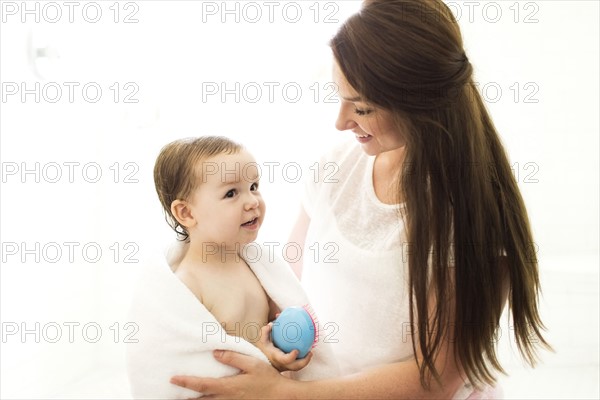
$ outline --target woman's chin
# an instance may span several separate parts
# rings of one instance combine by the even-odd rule
[[[384,147],[378,144],[370,143],[365,144],[361,144],[361,147],[365,154],[369,156],[378,156],[384,153],[389,153],[386,155],[391,155],[396,154],[400,155],[404,153],[404,149],[405,145],[403,144],[395,145],[387,147]]]
[[[369,156],[375,156],[381,153],[377,148],[371,144],[373,143],[361,143],[363,144],[360,144],[362,151]]]

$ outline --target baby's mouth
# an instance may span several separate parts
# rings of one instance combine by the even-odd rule
[[[241,225],[242,226],[247,226],[252,225],[256,222],[258,221],[258,217],[255,218]]]

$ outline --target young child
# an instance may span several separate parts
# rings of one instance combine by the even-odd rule
[[[252,155],[240,145],[224,137],[208,136],[177,140],[166,145],[161,151],[155,163],[154,176],[156,190],[169,224],[186,244],[179,247],[179,254],[171,260],[170,265],[174,273],[217,320],[229,335],[241,337],[259,348],[277,369],[297,371],[308,365],[312,355],[296,360],[297,350],[287,354],[274,347],[269,338],[270,327],[268,322],[273,320],[280,310],[265,292],[261,284],[241,254],[245,246],[256,239],[265,215],[265,204],[259,190],[260,170]]]
[[[186,399],[208,394],[174,385],[170,381],[174,375],[200,376],[214,378],[238,374],[241,370],[215,360],[214,350],[228,350],[247,355],[265,363],[269,362],[280,371],[289,371],[290,377],[299,380],[325,379],[339,375],[339,366],[326,339],[335,340],[317,325],[318,344],[305,358],[297,359],[298,349],[286,354],[274,346],[270,339],[271,323],[277,312],[288,307],[309,305],[309,299],[288,264],[255,241],[265,216],[265,205],[259,190],[260,168],[250,153],[237,143],[222,137],[201,137],[173,141],[163,148],[157,158],[154,170],[155,186],[167,220],[180,239],[165,255],[149,249],[137,282],[129,313],[129,322],[136,327],[135,340],[128,340],[126,347],[127,372],[133,399]]]

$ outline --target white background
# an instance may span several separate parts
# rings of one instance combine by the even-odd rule
[[[62,3],[26,2],[33,14],[23,14],[23,3],[3,1],[0,31],[0,79],[3,83],[0,116],[0,154],[2,163],[1,216],[2,265],[0,290],[2,330],[0,384],[1,398],[128,398],[123,359],[126,313],[134,279],[146,254],[168,245],[173,236],[164,221],[152,182],[153,163],[162,145],[179,137],[222,134],[243,142],[261,163],[282,163],[261,184],[269,212],[258,240],[285,242],[300,203],[301,183],[294,183],[296,163],[304,177],[313,172],[309,167],[324,150],[351,134],[334,131],[337,103],[329,102],[331,58],[327,43],[343,20],[359,9],[360,1],[316,1],[276,2],[271,16],[266,3],[194,1],[78,2],[69,21],[69,8]],[[543,290],[542,315],[556,353],[543,353],[541,365],[535,371],[521,366],[507,321],[499,348],[510,378],[501,378],[509,398],[598,398],[598,269],[599,5],[594,1],[476,2],[448,2],[460,21],[468,54],[493,117],[506,146],[529,211],[537,244]],[[204,89],[222,85],[233,93],[208,95]],[[94,344],[95,328],[82,333],[82,327],[101,327],[102,335]],[[21,89],[34,89],[39,81],[38,103],[33,92],[22,97]],[[55,326],[62,327],[62,337],[54,344],[45,339],[56,337]],[[102,96],[93,104],[94,87],[102,88]],[[56,86],[62,88],[62,97],[54,103]],[[69,339],[68,323],[74,323],[74,338]],[[262,98],[254,102],[257,87],[262,88]],[[96,23],[87,22],[96,18],[96,7],[103,12]],[[68,85],[76,85],[70,102]],[[39,322],[39,344],[36,340],[35,324]],[[102,176],[94,183],[98,166]],[[71,261],[68,245],[75,249]],[[268,85],[275,87],[271,100]],[[32,331],[21,337],[23,328]]]

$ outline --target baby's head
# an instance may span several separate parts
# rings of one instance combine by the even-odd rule
[[[223,243],[248,243],[255,239],[264,216],[265,206],[258,190],[259,168],[251,154],[241,145],[225,137],[205,136],[196,138],[179,139],[164,146],[157,158],[154,169],[154,180],[157,193],[164,210],[166,219],[181,240],[187,240],[196,235],[204,242],[213,242],[219,245]]]

